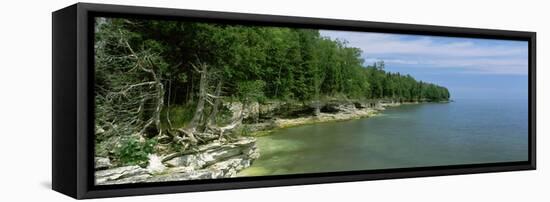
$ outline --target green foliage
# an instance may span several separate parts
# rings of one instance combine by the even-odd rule
[[[237,88],[237,96],[240,100],[244,102],[259,101],[265,99],[265,96],[263,91],[265,86],[265,82],[260,80],[257,80],[253,81],[243,81],[238,83]]]
[[[156,143],[156,139],[150,139],[143,142],[139,141],[139,139],[132,136],[127,138],[121,142],[121,146],[115,150],[115,156],[122,165],[137,165],[146,166],[148,162],[148,154],[153,153]]]
[[[132,20],[131,23],[113,21],[113,26],[121,26],[129,36],[134,36],[133,44],[140,44],[161,55],[166,63],[161,70],[164,79],[173,83],[170,89],[173,95],[179,95],[175,102],[187,103],[193,100],[198,87],[199,76],[192,69],[190,65],[198,60],[209,65],[213,71],[220,72],[224,80],[224,94],[232,96],[238,96],[241,100],[245,94],[251,94],[251,100],[275,99],[284,100],[309,101],[321,97],[342,94],[349,98],[362,99],[379,99],[383,98],[401,100],[444,100],[448,98],[443,88],[435,85],[431,87],[408,76],[386,72],[384,61],[379,61],[370,66],[365,66],[360,49],[349,46],[346,41],[329,39],[321,36],[318,30],[275,27],[263,27],[168,21],[142,20]],[[253,89],[254,84],[260,84],[257,89]]]
[[[450,94],[446,88],[433,84],[417,81],[411,75],[402,75],[399,73],[392,73],[384,71],[384,65],[382,62],[378,62],[366,68],[366,73],[370,88],[367,94],[367,98],[382,99],[390,99],[398,101],[444,101],[450,99]]]

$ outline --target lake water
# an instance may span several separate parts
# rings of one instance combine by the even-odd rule
[[[316,124],[277,130],[271,135],[257,138],[261,156],[248,168],[240,172],[239,176],[274,175],[339,171],[363,170],[465,164],[523,161],[528,160],[528,113],[526,100],[490,100],[460,99],[450,103],[431,103],[399,106],[387,109],[375,117],[348,121]]]

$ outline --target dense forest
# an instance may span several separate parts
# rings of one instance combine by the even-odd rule
[[[275,100],[285,102],[318,102],[329,99],[386,100],[401,102],[446,101],[451,96],[446,88],[433,84],[415,80],[412,76],[385,71],[384,61],[365,65],[360,48],[351,47],[346,41],[321,36],[318,30],[274,27],[249,26],[173,21],[103,18],[97,18],[95,30],[95,55],[96,143],[121,134],[142,134],[147,138],[158,137],[155,141],[176,142],[184,148],[215,139],[231,129],[241,121],[224,119],[221,102],[232,100],[245,104]],[[117,155],[130,155],[128,162],[138,162],[143,155],[132,156],[132,147],[121,151]],[[146,145],[134,146],[145,154],[151,149]],[[99,148],[97,152],[102,153],[104,149]],[[130,141],[127,145],[138,144]]]

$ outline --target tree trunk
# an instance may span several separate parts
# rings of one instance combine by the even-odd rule
[[[205,101],[207,94],[207,65],[203,64],[199,64],[199,65],[201,69],[200,70],[195,66],[193,65],[196,71],[200,73],[199,92],[199,96],[196,108],[196,110],[192,119],[189,126],[191,128],[196,128],[203,118],[203,114]]]
[[[220,97],[221,93],[221,88],[223,84],[223,80],[220,80],[217,85],[215,95],[216,97],[213,108],[208,121],[208,125],[211,126],[216,125],[216,117],[219,111],[219,106],[221,105],[221,101]]]
[[[314,106],[314,114],[315,116],[319,116],[321,112],[320,109],[320,103],[319,101],[315,101]]]
[[[243,105],[241,109],[239,117],[235,120],[231,121],[233,122],[225,126],[221,127],[213,128],[219,132],[218,140],[219,138],[219,140],[223,138],[225,132],[228,131],[235,129],[235,128],[241,124],[244,118],[244,113],[246,105],[246,104],[243,103]]]

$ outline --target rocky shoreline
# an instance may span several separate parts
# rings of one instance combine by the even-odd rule
[[[329,122],[338,121],[342,121],[363,118],[370,117],[375,115],[380,111],[378,110],[369,108],[357,109],[353,107],[348,108],[344,108],[341,112],[335,113],[325,113],[321,112],[316,116],[312,116],[290,119],[278,119],[274,121],[276,128],[285,128],[303,125],[309,124]]]
[[[246,127],[253,133],[249,136],[261,136],[270,134],[273,130],[304,125],[329,122],[343,121],[370,117],[374,116],[389,107],[396,107],[405,104],[418,104],[423,102],[355,102],[350,101],[343,103],[339,103],[331,102],[323,104],[322,109],[317,115],[310,113],[304,113],[304,111],[312,111],[310,105],[303,105],[301,107],[293,107],[293,111],[298,111],[302,113],[300,117],[295,117],[281,118],[274,116],[266,120],[265,117],[262,121],[251,123],[243,124],[243,127]],[[258,116],[260,117],[265,116],[265,113],[270,114],[276,113],[274,108],[268,108],[272,111],[267,111],[260,106],[257,112],[248,112],[253,116]]]
[[[403,104],[419,104],[416,103],[381,102],[329,102],[322,104],[319,114],[313,114],[314,109],[308,104],[297,104],[291,105],[284,103],[253,104],[242,110],[242,104],[238,103],[226,104],[226,108],[235,113],[244,110],[247,116],[248,123],[242,123],[241,132],[245,128],[251,133],[246,137],[241,137],[235,140],[224,142],[216,141],[193,149],[184,153],[173,153],[161,156],[150,155],[148,165],[145,169],[137,165],[113,167],[108,158],[95,157],[95,177],[96,185],[102,185],[155,182],[226,178],[236,176],[238,172],[250,166],[260,155],[255,136],[265,135],[276,129],[292,127],[309,124],[349,120],[370,117],[389,107],[399,106]]]
[[[196,151],[184,154],[169,154],[162,157],[158,157],[154,155],[150,155],[149,166],[145,168],[135,165],[111,168],[108,158],[95,157],[95,161],[96,168],[95,177],[96,185],[105,185],[134,183],[175,181],[222,178],[234,177],[241,170],[250,166],[253,160],[259,158],[259,152],[256,146],[256,138],[244,137],[227,143],[214,142],[197,148]]]

